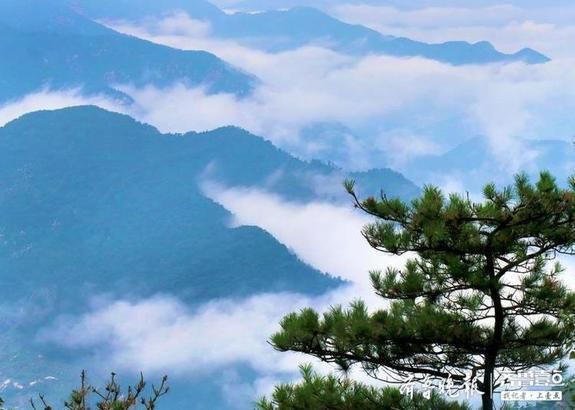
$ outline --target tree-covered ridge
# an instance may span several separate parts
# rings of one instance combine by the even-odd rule
[[[145,410],[154,410],[158,407],[158,403],[170,390],[167,376],[162,377],[159,385],[148,386],[142,373],[136,384],[123,387],[118,381],[116,373],[112,373],[110,378],[103,388],[96,388],[89,383],[86,371],[82,371],[80,379],[80,386],[72,391],[67,399],[55,407],[50,399],[41,394],[36,398],[30,398],[29,405],[32,410],[52,410],[60,408],[67,410],[134,410],[138,409]],[[0,410],[5,410],[5,403],[0,397]]]
[[[310,309],[288,315],[281,323],[282,330],[271,338],[277,350],[302,352],[336,364],[345,370],[358,363],[370,376],[392,382],[412,376],[421,382],[427,377],[463,382],[471,377],[482,396],[484,410],[492,408],[494,390],[501,387],[504,381],[495,376],[495,370],[520,371],[537,367],[549,369],[568,357],[575,341],[575,294],[562,283],[560,274],[563,270],[560,264],[548,265],[558,254],[572,255],[575,242],[575,179],[570,180],[569,188],[561,190],[549,173],[543,172],[534,185],[523,175],[516,176],[515,185],[499,190],[491,184],[484,188],[485,201],[481,203],[453,194],[447,198],[436,187],[426,187],[421,197],[409,203],[386,197],[359,200],[351,181],[345,184],[357,207],[376,218],[376,222],[365,227],[363,233],[370,246],[385,253],[400,255],[408,252],[415,256],[400,270],[389,268],[384,272],[372,272],[371,277],[376,294],[391,302],[389,308],[371,312],[360,300],[347,309],[337,306],[322,315]]]
[[[194,137],[164,136],[151,127],[140,124],[127,117],[90,107],[84,107],[29,115],[0,129],[0,222],[3,238],[0,248],[0,268],[4,273],[0,281],[12,289],[11,296],[18,298],[37,288],[61,295],[59,305],[68,300],[62,293],[76,296],[93,286],[103,291],[131,291],[146,297],[159,291],[172,292],[195,304],[217,297],[249,295],[279,289],[317,293],[338,283],[307,266],[269,234],[256,227],[229,228],[230,213],[204,195],[200,185],[202,172],[215,158],[195,145]],[[131,285],[138,276],[147,278],[136,288]]]
[[[392,387],[378,388],[370,386],[342,377],[337,377],[333,375],[323,376],[313,371],[312,366],[302,366],[301,370],[302,382],[295,384],[283,384],[276,387],[270,399],[264,398],[257,403],[257,410],[294,410],[299,409],[312,410],[380,410],[384,409],[405,410],[471,410],[469,405],[446,400],[434,392],[427,399],[422,393],[416,392],[410,397],[401,393],[399,389]]]
[[[161,293],[173,295],[193,307],[217,298],[241,298],[269,292],[289,292],[311,295],[320,294],[344,283],[307,265],[270,234],[255,226],[230,227],[231,213],[207,197],[201,188],[205,177],[230,187],[241,186],[265,189],[289,201],[301,202],[331,199],[317,194],[310,182],[314,176],[333,181],[336,187],[345,176],[342,171],[318,162],[304,162],[287,154],[261,138],[233,126],[208,132],[179,135],[162,134],[153,127],[139,123],[130,118],[93,107],[79,107],[29,114],[0,129],[0,285],[11,290],[3,296],[5,304],[32,301],[43,307],[21,326],[7,318],[2,334],[4,348],[0,354],[0,377],[32,381],[40,375],[70,376],[66,385],[71,385],[79,369],[68,370],[67,364],[33,344],[37,330],[61,314],[82,314],[90,307],[85,304],[96,291],[141,299]],[[389,188],[397,187],[396,193],[420,191],[416,185],[389,170]],[[14,394],[26,394],[11,386],[2,396],[11,402]],[[46,381],[40,383],[48,389],[56,382]],[[8,359],[17,354],[17,361]],[[276,176],[271,184],[270,175]]]
[[[9,0],[0,2],[0,53],[3,63],[0,67],[0,103],[21,98],[27,94],[47,89],[52,90],[82,89],[84,94],[101,94],[130,104],[132,98],[117,89],[118,85],[167,87],[177,83],[192,87],[202,87],[209,93],[225,92],[239,96],[247,96],[258,81],[253,76],[234,67],[210,53],[203,51],[185,51],[156,44],[130,36],[118,33],[80,15],[56,1],[36,0]]]
[[[160,3],[148,0],[123,0],[114,2],[98,0],[76,0],[79,11],[96,18],[139,20],[148,17],[157,17],[178,11],[187,13],[193,19],[209,22],[212,35],[217,38],[231,39],[242,42],[246,46],[254,47],[272,52],[278,52],[311,45],[325,47],[341,53],[357,56],[380,54],[404,57],[422,57],[455,65],[515,62],[524,62],[530,64],[544,63],[550,61],[547,57],[537,51],[527,48],[508,54],[500,51],[487,41],[472,43],[461,41],[451,41],[435,44],[384,34],[361,25],[346,23],[316,8],[302,6],[279,10],[274,10],[274,5],[266,5],[263,11],[256,13],[224,13],[206,0],[196,1],[171,0]]]

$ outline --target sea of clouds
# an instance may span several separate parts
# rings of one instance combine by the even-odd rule
[[[420,58],[397,58],[386,56],[349,57],[315,45],[279,53],[268,53],[246,46],[238,41],[212,38],[209,23],[196,21],[181,13],[137,22],[105,22],[119,31],[181,49],[205,49],[256,75],[262,81],[251,96],[240,98],[227,94],[208,94],[205,90],[176,84],[168,88],[136,88],[128,84],[115,85],[136,100],[131,106],[100,96],[85,97],[81,89],[58,91],[46,89],[0,107],[0,126],[30,111],[91,104],[130,115],[167,132],[201,131],[231,124],[241,126],[302,157],[329,156],[301,135],[304,128],[317,123],[338,123],[353,131],[345,143],[354,154],[343,165],[354,170],[389,164],[401,170],[419,156],[442,153],[472,136],[486,137],[493,155],[506,173],[515,173],[537,155],[525,149],[518,137],[569,139],[575,126],[575,73],[572,69],[575,57],[569,45],[575,41],[575,7],[558,9],[562,2],[546,2],[543,7],[531,2],[466,2],[414,2],[407,10],[394,2],[321,2],[317,4],[343,20],[364,24],[382,32],[433,42],[457,39],[472,41],[490,40],[502,51],[513,52],[527,45],[547,54],[553,61],[545,65],[507,64],[456,67]],[[274,352],[267,342],[284,314],[309,306],[324,311],[334,304],[346,304],[361,296],[373,309],[383,305],[371,292],[368,271],[403,264],[406,258],[393,258],[371,250],[359,232],[369,219],[348,207],[324,203],[294,203],[256,188],[223,187],[212,181],[204,185],[205,194],[235,214],[235,225],[258,225],[294,251],[304,261],[318,269],[348,280],[350,284],[320,297],[286,294],[257,295],[243,300],[216,300],[194,310],[167,294],[140,301],[115,300],[107,304],[95,304],[91,312],[79,317],[60,318],[42,330],[43,338],[70,348],[89,348],[112,359],[119,368],[182,373],[247,364],[259,374],[257,381],[246,389],[252,397],[268,392],[276,381],[297,378],[297,366],[310,358]],[[257,7],[258,2],[218,1],[219,5],[230,8]],[[462,189],[466,176],[446,177],[444,186]],[[146,323],[128,321],[133,316],[147,317]],[[225,393],[233,396],[239,392],[224,386]],[[439,132],[447,126],[453,133]]]
[[[115,84],[117,88],[134,98],[135,103],[127,105],[98,96],[86,97],[78,90],[53,91],[43,90],[0,107],[0,124],[31,110],[82,104],[96,104],[106,108],[127,113],[166,132],[202,131],[230,124],[238,125],[266,138],[300,157],[330,159],[330,147],[310,138],[302,130],[317,124],[334,124],[349,131],[340,141],[351,155],[338,161],[339,165],[353,169],[389,166],[402,171],[415,164],[418,157],[442,153],[475,135],[485,138],[502,169],[514,172],[529,164],[537,154],[528,151],[519,139],[571,139],[574,124],[575,80],[572,68],[574,57],[566,46],[572,28],[562,14],[558,22],[550,23],[551,10],[545,9],[540,13],[510,5],[497,5],[476,9],[434,7],[411,10],[403,10],[387,6],[339,4],[331,11],[340,18],[373,26],[383,32],[436,41],[451,39],[492,40],[497,47],[511,52],[532,43],[532,33],[536,32],[540,50],[547,53],[554,61],[541,65],[528,65],[520,63],[457,67],[420,58],[398,58],[374,55],[356,58],[313,45],[279,53],[269,53],[249,47],[236,40],[224,40],[211,36],[209,23],[196,21],[181,13],[136,22],[116,21],[105,23],[119,31],[181,49],[204,49],[257,76],[262,81],[248,98],[239,98],[230,94],[209,94],[202,88],[189,88],[179,83],[167,88],[136,88],[129,84]],[[370,18],[380,23],[379,28],[368,22]],[[477,26],[482,28],[475,38],[473,32]],[[511,25],[517,30],[504,30]],[[559,38],[561,31],[570,32]],[[467,34],[452,31],[453,27]]]

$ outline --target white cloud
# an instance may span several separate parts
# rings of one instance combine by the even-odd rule
[[[571,68],[574,60],[562,58],[545,65],[532,66],[521,64],[455,67],[419,58],[402,59],[385,56],[349,57],[315,46],[274,54],[251,49],[234,42],[210,38],[210,25],[190,19],[185,14],[176,14],[162,19],[148,19],[138,24],[122,22],[108,23],[121,31],[161,43],[184,49],[206,48],[257,76],[263,81],[249,98],[240,98],[227,94],[208,95],[201,87],[191,89],[179,84],[162,89],[152,87],[136,88],[123,83],[116,86],[135,99],[134,106],[115,108],[163,130],[173,132],[202,131],[230,124],[241,126],[268,139],[298,156],[329,159],[343,151],[349,154],[338,159],[339,164],[357,169],[392,165],[401,170],[419,156],[439,152],[476,135],[485,135],[502,170],[511,174],[532,164],[536,153],[528,153],[516,137],[569,139],[575,128],[575,120],[571,114],[575,106],[575,76]],[[40,93],[0,108],[0,119],[8,120],[30,110],[83,103],[76,92],[61,94]],[[428,12],[437,18],[439,27],[457,25],[457,19],[450,17],[449,10],[436,8],[414,11],[395,11],[408,23],[418,27],[424,24]],[[302,137],[301,130],[318,123],[343,125],[349,132],[339,136],[334,130],[328,145],[317,139]],[[518,6],[493,6],[478,10],[476,19],[494,27],[514,13]],[[86,101],[111,108],[109,100],[95,101]],[[467,9],[457,9],[456,16],[464,16]]]
[[[358,230],[369,220],[348,208],[319,203],[303,204],[285,202],[276,196],[257,190],[226,188],[209,183],[204,186],[206,193],[236,214],[235,225],[257,225],[268,231],[296,252],[300,258],[316,267],[351,280],[351,284],[317,297],[292,294],[262,294],[243,299],[228,299],[216,300],[193,309],[173,298],[165,295],[142,301],[111,301],[99,300],[94,303],[92,312],[76,318],[61,318],[57,325],[44,332],[44,337],[68,348],[85,348],[106,359],[107,364],[117,369],[143,370],[147,373],[166,372],[178,376],[196,375],[204,376],[224,369],[222,392],[229,400],[236,403],[271,393],[274,385],[281,381],[298,380],[298,364],[312,362],[323,372],[334,368],[303,355],[275,352],[267,342],[271,334],[279,330],[279,321],[287,313],[310,307],[322,312],[337,304],[345,305],[358,298],[366,300],[371,310],[385,306],[382,300],[374,295],[368,280],[367,270],[389,266],[403,267],[406,257],[389,257],[371,250]],[[248,365],[259,374],[254,383],[240,381],[232,368],[238,364]],[[360,371],[353,372],[353,377],[366,382],[371,380]]]
[[[560,276],[561,280],[565,283],[567,287],[574,291],[575,291],[575,260],[573,260],[573,257],[566,256],[562,256],[558,258],[558,260],[565,270]]]
[[[414,134],[408,129],[398,129],[389,133],[383,138],[377,142],[379,146],[376,147],[383,151],[388,150],[394,154],[388,157],[389,165],[394,169],[405,169],[406,163],[421,156],[434,155],[442,154],[446,150],[444,145],[438,141],[434,141],[430,138]]]
[[[80,317],[63,317],[43,332],[42,338],[72,349],[87,349],[118,370],[142,370],[148,373],[166,372],[176,375],[203,375],[240,364],[246,364],[260,374],[254,384],[241,386],[240,390],[224,384],[225,393],[232,396],[251,394],[257,397],[270,392],[273,385],[280,380],[298,379],[298,364],[314,361],[308,356],[275,352],[266,341],[279,329],[279,322],[284,315],[305,307],[312,307],[322,312],[337,304],[347,305],[358,298],[364,298],[372,310],[384,306],[383,301],[374,294],[368,279],[368,270],[383,269],[388,265],[402,267],[406,257],[391,257],[371,250],[359,231],[367,219],[345,207],[338,207],[326,204],[300,204],[283,202],[277,197],[258,190],[224,189],[213,184],[204,187],[211,196],[236,214],[235,223],[239,225],[257,225],[268,231],[296,252],[299,257],[317,268],[348,279],[353,282],[319,297],[290,294],[264,294],[237,300],[228,299],[216,300],[194,309],[169,296],[162,295],[143,301],[112,301],[100,298],[92,303],[92,311]],[[318,368],[327,370],[331,367],[315,361]]]
[[[95,105],[108,110],[120,112],[124,111],[123,105],[119,102],[103,96],[96,96],[88,97],[83,94],[80,88],[63,91],[51,91],[48,89],[41,90],[35,93],[27,95],[18,100],[8,102],[0,106],[0,126],[4,126],[7,123],[28,113],[41,110],[54,110],[68,107],[84,105]]]
[[[216,300],[193,310],[174,298],[167,296],[161,296],[137,302],[121,301],[94,304],[94,310],[80,317],[60,319],[57,323],[41,332],[41,340],[55,343],[67,349],[86,349],[95,361],[118,371],[143,372],[147,374],[167,373],[176,378],[205,377],[221,371],[230,373],[236,365],[247,365],[259,375],[252,385],[246,382],[241,386],[224,380],[222,387],[224,395],[234,397],[250,395],[250,400],[270,393],[278,381],[297,380],[299,364],[314,363],[315,368],[328,373],[335,368],[303,354],[277,352],[268,343],[270,336],[280,329],[279,322],[288,313],[307,307],[312,307],[322,312],[337,304],[345,304],[361,296],[356,287],[349,286],[320,297],[312,298],[291,294],[270,294],[258,295],[242,300]],[[368,377],[357,372],[357,378],[368,381]]]
[[[503,2],[500,0],[414,0],[407,2],[403,0],[308,0],[304,3],[307,6],[321,8],[325,10],[329,10],[335,6],[344,5],[366,5],[395,7],[407,10],[415,10],[424,8],[435,7],[453,8],[457,7],[474,8],[481,8],[501,5],[502,3],[518,7],[533,8],[539,8],[543,5],[547,7],[567,7],[572,4],[570,0],[549,0],[542,2],[539,0],[506,0]],[[269,0],[213,0],[212,3],[220,7],[232,7],[243,10],[265,9],[276,8],[285,8],[303,5],[301,0],[274,0],[271,6]]]
[[[208,21],[200,20],[193,20],[187,17],[186,13],[176,12],[166,16],[163,19],[159,20],[149,17],[144,19],[144,24],[148,27],[155,29],[155,33],[161,35],[168,35],[205,38],[209,36],[211,32],[211,25]]]
[[[500,26],[514,20],[517,16],[519,10],[515,7],[508,4],[501,4],[482,8],[450,7],[433,7],[409,9],[402,9],[388,5],[352,4],[338,4],[333,7],[332,11],[336,17],[343,20],[362,24],[376,28],[395,27],[416,27],[421,29],[430,28],[441,28],[483,25]]]
[[[356,148],[355,156],[374,158],[364,166],[401,165],[405,159],[435,152],[476,135],[485,135],[504,168],[515,170],[529,163],[533,156],[525,155],[517,137],[538,138],[567,138],[575,124],[569,120],[575,99],[571,59],[560,59],[549,64],[535,66],[522,64],[455,67],[419,58],[402,59],[385,56],[350,57],[317,47],[310,47],[274,54],[251,49],[232,41],[217,40],[204,36],[176,35],[162,19],[141,24],[113,24],[116,29],[154,41],[184,49],[202,48],[211,51],[259,77],[263,81],[252,98],[240,99],[225,95],[207,96],[199,91],[177,86],[168,90],[124,90],[137,98],[141,119],[168,130],[203,129],[233,123],[265,136],[284,148],[303,156],[323,155],[321,145],[303,140],[300,135],[301,129],[315,123],[340,123],[352,130],[360,141],[349,144],[350,151]],[[430,12],[440,20],[437,24],[443,29],[445,24],[455,25],[458,19],[450,16],[451,10],[437,9],[396,12],[408,14],[405,20],[422,25]],[[490,18],[493,26],[515,12],[516,6],[496,6],[478,10],[479,20]],[[177,15],[177,26],[179,31],[188,17]],[[464,15],[470,10],[458,9],[457,15]],[[368,7],[366,15],[378,14]],[[529,30],[545,30],[531,25]],[[348,164],[357,165],[357,161],[348,160]],[[557,101],[563,101],[563,106],[558,108]],[[402,135],[408,138],[401,145]]]
[[[397,265],[403,258],[390,257],[372,249],[361,234],[362,227],[373,220],[355,209],[351,204],[347,207],[335,206],[325,203],[304,203],[287,202],[279,197],[257,189],[237,188],[224,189],[213,183],[206,183],[203,188],[207,195],[230,211],[234,216],[234,225],[256,225],[271,233],[278,241],[293,249],[300,259],[321,271],[329,273],[363,286],[366,290],[370,288],[368,272],[392,264]]]
[[[310,47],[278,54],[268,54],[231,42],[209,39],[209,26],[178,15],[160,21],[147,21],[143,27],[123,25],[120,30],[183,49],[202,48],[210,50],[260,77],[263,83],[251,98],[239,99],[229,95],[208,95],[200,88],[192,90],[177,84],[167,89],[119,87],[135,99],[135,106],[126,107],[102,97],[83,98],[78,90],[57,93],[42,91],[0,108],[0,124],[36,109],[54,109],[72,105],[93,104],[113,110],[126,112],[165,131],[203,130],[230,124],[241,126],[304,153],[310,149],[299,137],[300,128],[315,122],[340,122],[351,128],[370,131],[361,135],[370,147],[379,147],[383,155],[388,148],[403,159],[430,152],[475,133],[486,134],[496,155],[515,170],[531,158],[515,140],[517,136],[539,137],[574,125],[570,115],[574,108],[575,84],[571,59],[564,58],[540,67],[519,64],[476,67],[454,67],[422,59],[401,59],[382,56],[370,56],[358,60],[320,48]],[[317,298],[286,294],[259,295],[243,300],[217,300],[193,310],[167,295],[143,301],[118,301],[95,305],[93,311],[81,317],[61,320],[61,325],[48,330],[45,336],[67,347],[94,349],[120,367],[140,370],[194,373],[246,363],[262,374],[256,385],[229,392],[232,396],[265,392],[285,373],[293,375],[302,358],[274,352],[266,342],[284,314],[308,305],[323,311],[335,303],[345,303],[363,296],[373,308],[381,303],[371,292],[367,271],[391,265],[402,266],[403,259],[387,257],[370,249],[358,231],[367,219],[351,209],[320,203],[305,204],[289,203],[259,190],[225,189],[216,185],[206,185],[206,192],[236,215],[235,224],[260,226],[295,251],[301,259],[319,269],[352,280],[352,285]],[[435,10],[435,17],[444,22],[436,36],[466,30],[469,36],[495,32],[490,26],[497,26],[513,8],[496,6],[487,11],[488,16],[471,23],[480,28],[459,27],[456,20],[443,10]],[[467,134],[450,136],[421,132],[425,125],[459,117]],[[406,14],[396,11],[395,17],[404,19],[406,32],[416,30],[426,33],[435,31],[425,21],[428,11]],[[532,36],[545,35],[556,30],[553,24],[519,20],[506,26]],[[463,184],[459,179],[445,178],[445,187],[461,191]],[[510,48],[525,40],[508,33]],[[403,122],[389,127],[382,126],[399,115]],[[568,27],[546,37],[569,36]],[[455,13],[463,19],[466,11]]]
[[[168,370],[172,373],[198,373],[207,374],[217,369],[241,363],[247,363],[260,372],[279,372],[293,370],[287,355],[277,355],[265,342],[276,329],[280,318],[287,313],[286,309],[304,307],[307,299],[293,295],[258,295],[246,300],[227,300],[211,302],[193,311],[175,299],[168,297],[160,297],[133,303],[122,301],[110,302],[107,306],[98,308],[73,323],[63,322],[62,326],[53,330],[52,336],[47,337],[69,348],[90,348],[97,346],[102,348],[101,354],[106,354],[113,364],[121,369],[140,370],[147,372],[160,372]]]

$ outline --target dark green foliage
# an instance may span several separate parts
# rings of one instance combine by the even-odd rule
[[[92,408],[99,410],[134,410],[138,408],[145,410],[152,410],[156,409],[158,400],[169,392],[169,388],[167,385],[167,375],[162,378],[160,386],[152,386],[150,397],[144,397],[146,386],[143,376],[141,374],[138,383],[123,390],[117,381],[116,374],[112,373],[110,381],[106,385],[103,390],[97,389],[88,384],[86,377],[86,373],[82,371],[81,380],[81,386],[70,394],[69,400],[64,402],[64,408],[67,410],[89,410]],[[35,402],[32,398],[30,402],[33,410],[53,410],[53,406],[49,405],[44,396],[40,396],[41,407],[37,407]]]
[[[357,363],[371,376],[394,381],[414,374],[417,381],[427,376],[438,380],[450,377],[457,382],[476,377],[478,390],[483,392],[483,409],[492,409],[491,391],[502,384],[494,375],[496,369],[513,371],[552,366],[567,357],[575,339],[575,293],[568,290],[558,277],[563,269],[558,263],[547,266],[558,254],[572,255],[575,241],[575,179],[570,180],[569,189],[560,189],[550,174],[543,172],[535,185],[522,175],[516,177],[514,186],[498,191],[492,184],[484,188],[485,202],[476,203],[456,195],[445,196],[436,187],[426,187],[421,197],[408,204],[396,199],[370,197],[362,202],[355,195],[353,182],[346,183],[347,190],[353,196],[356,206],[377,219],[362,231],[370,246],[380,251],[396,255],[407,253],[414,256],[401,270],[389,268],[384,272],[371,272],[371,279],[377,294],[391,302],[389,308],[370,313],[362,302],[356,302],[348,309],[336,307],[321,315],[310,309],[288,315],[281,322],[282,330],[271,338],[277,350],[302,352],[339,365],[344,371]]]
[[[423,397],[422,393],[414,393],[413,398],[401,394],[399,389],[390,387],[382,388],[371,387],[345,378],[339,378],[335,376],[322,376],[313,371],[311,366],[301,366],[302,383],[296,384],[284,384],[276,387],[271,400],[263,399],[256,405],[258,410],[294,410],[298,409],[315,410],[403,410],[470,410],[469,405],[446,401],[434,392],[429,399]]]

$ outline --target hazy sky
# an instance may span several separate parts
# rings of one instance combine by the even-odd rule
[[[406,9],[410,9],[426,7],[452,7],[452,6],[473,8],[489,5],[509,4],[524,7],[539,7],[543,4],[550,6],[572,6],[571,0],[551,0],[543,2],[536,0],[510,0],[506,1],[490,0],[413,0],[408,2],[401,0],[309,0],[305,1],[301,0],[212,0],[211,3],[223,7],[233,6],[247,10],[254,9],[264,9],[299,6],[328,7],[335,4],[365,4],[400,7]]]

